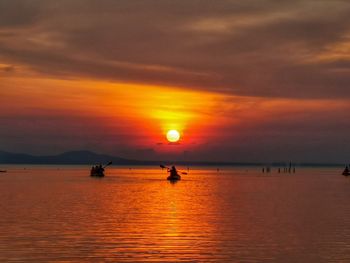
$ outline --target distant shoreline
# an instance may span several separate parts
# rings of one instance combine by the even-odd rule
[[[16,164],[21,165],[92,165],[98,163],[105,163],[112,161],[114,165],[129,166],[158,166],[162,164],[170,165],[195,166],[224,167],[231,166],[240,167],[238,166],[251,167],[257,166],[284,167],[288,167],[291,161],[280,162],[282,161],[274,162],[222,162],[200,161],[173,161],[167,160],[147,161],[127,159],[119,157],[95,153],[90,151],[71,151],[56,155],[38,156],[20,153],[13,153],[0,151],[0,165],[6,165]],[[304,167],[343,167],[345,164],[337,163],[328,163],[306,162],[291,162],[293,166]]]

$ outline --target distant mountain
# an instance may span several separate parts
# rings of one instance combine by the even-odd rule
[[[170,165],[174,164],[179,165],[210,166],[217,166],[240,165],[259,165],[254,163],[241,163],[219,162],[208,162],[204,161],[200,162],[171,161],[148,161],[132,160],[103,154],[99,154],[89,151],[71,151],[56,155],[40,156],[36,156],[27,154],[19,153],[13,153],[2,151],[0,151],[0,164],[91,164],[97,164],[99,163],[104,164],[110,161],[117,165],[156,165],[163,164]]]
[[[187,161],[145,161],[126,159],[114,156],[102,154],[98,154],[90,151],[71,151],[56,155],[42,156],[37,156],[20,153],[13,153],[2,151],[0,151],[0,164],[87,164],[91,165],[100,163],[105,164],[111,161],[117,165],[156,165],[163,164],[170,165],[174,164],[178,165],[205,166],[213,166],[217,167],[224,166],[262,166],[283,167],[288,166],[289,162],[260,163],[238,162],[222,162],[200,161],[195,162]],[[343,166],[342,164],[328,163],[300,163],[300,162],[295,165],[306,167],[328,167],[335,166],[339,167]]]
[[[115,164],[141,164],[145,163],[135,160],[131,160],[113,156],[95,153],[90,151],[71,151],[56,155],[44,156],[36,156],[27,154],[17,153],[12,153],[0,151],[0,163],[15,164],[92,164],[101,163],[103,164],[111,161]]]

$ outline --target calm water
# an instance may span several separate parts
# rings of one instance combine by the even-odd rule
[[[0,262],[189,262],[350,262],[350,179],[339,175],[342,169],[299,169],[295,175],[279,174],[274,171],[268,175],[262,174],[258,168],[227,168],[219,171],[202,168],[194,169],[179,182],[174,185],[165,180],[166,173],[160,169],[144,168],[107,168],[107,176],[101,179],[89,178],[88,173],[89,167],[57,166],[12,166],[3,167],[11,171],[0,176]]]

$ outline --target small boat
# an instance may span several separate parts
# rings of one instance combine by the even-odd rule
[[[167,168],[168,170],[166,171],[170,173],[170,174],[167,178],[167,180],[174,182],[175,181],[181,180],[181,176],[178,173],[177,168],[176,170],[175,166],[170,167],[172,168]]]
[[[181,176],[177,174],[175,175],[176,174],[172,175],[169,175],[167,178],[167,180],[172,181],[176,181],[181,180]]]
[[[95,177],[104,177],[104,175],[105,177],[104,172],[91,171],[90,176]]]
[[[167,178],[168,181],[175,182],[179,180],[181,180],[181,176],[179,175],[178,170],[174,167],[176,166],[173,166],[170,168],[166,166],[162,165],[159,166],[163,169],[166,168],[168,173],[170,173],[170,174]],[[185,172],[181,172],[181,174],[188,174]]]
[[[342,174],[342,175],[347,176],[349,176],[350,174],[350,170],[349,172],[348,166],[346,166]]]
[[[0,170],[0,172],[4,173],[8,171],[5,170]]]
[[[110,162],[102,167],[101,163],[100,165],[93,166],[90,171],[90,176],[93,177],[103,177],[105,176],[104,171],[106,167],[112,164],[111,160]]]

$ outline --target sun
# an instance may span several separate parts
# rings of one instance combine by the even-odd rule
[[[169,130],[166,135],[167,140],[170,142],[175,142],[179,141],[180,137],[180,133],[176,130]]]

